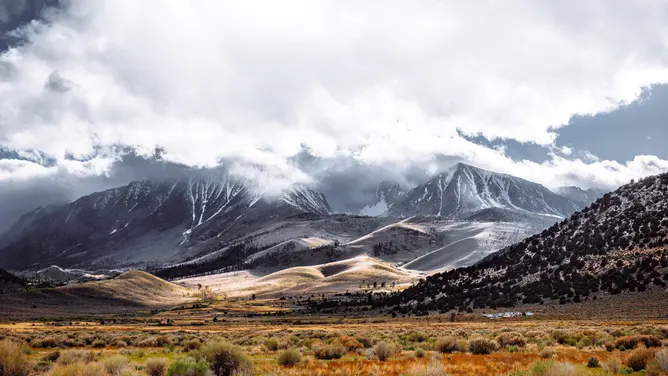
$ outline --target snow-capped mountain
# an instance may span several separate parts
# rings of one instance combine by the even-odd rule
[[[406,304],[420,311],[499,307],[509,307],[522,303],[566,303],[598,298],[611,299],[615,294],[651,291],[664,292],[668,283],[668,173],[623,186],[611,193],[607,193],[583,210],[541,232],[492,254],[473,266],[432,275],[393,299],[392,304]]]
[[[380,183],[376,190],[370,194],[370,200],[368,204],[359,210],[358,214],[368,216],[379,216],[387,214],[389,209],[397,200],[400,197],[406,192],[399,184],[387,181],[385,181]]]
[[[572,186],[566,186],[564,187],[560,187],[555,190],[555,194],[556,193],[578,203],[581,203],[583,207],[588,205],[595,201],[606,193],[606,191],[601,189],[592,188],[584,190],[578,187]]]
[[[509,175],[492,172],[461,163],[449,170],[438,175],[426,183],[414,188],[399,198],[389,209],[389,214],[404,217],[421,214],[427,214],[445,217],[460,218],[480,210],[491,208],[502,208],[518,211],[562,217],[565,217],[582,208],[580,204],[554,193],[542,185]]]
[[[39,208],[24,215],[0,240],[0,264],[7,267],[20,268],[45,266],[56,264],[64,266],[107,259],[122,263],[118,258],[131,259],[134,255],[125,254],[131,249],[147,253],[146,260],[160,259],[164,256],[177,254],[192,244],[217,235],[236,223],[246,220],[259,221],[302,214],[329,215],[331,210],[324,196],[303,186],[293,186],[277,197],[269,195],[252,182],[235,176],[224,175],[174,180],[146,180],[82,197],[66,205],[55,205]]]

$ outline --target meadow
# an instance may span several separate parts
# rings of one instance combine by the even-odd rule
[[[668,321],[550,320],[526,317],[492,320],[476,317],[462,317],[451,323],[449,315],[422,317],[339,317],[269,316],[247,317],[241,315],[192,321],[201,308],[195,304],[190,311],[164,311],[133,319],[115,318],[92,321],[15,322],[0,324],[0,376],[48,375],[115,376],[148,375],[152,376],[255,375],[402,375],[406,376],[473,375],[551,376],[590,375],[668,375]]]

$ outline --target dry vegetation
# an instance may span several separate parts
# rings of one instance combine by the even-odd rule
[[[547,321],[527,319],[496,321],[448,322],[446,317],[381,319],[377,317],[338,319],[315,318],[267,319],[239,317],[196,326],[175,321],[168,324],[157,322],[122,324],[110,322],[18,323],[0,325],[0,376],[39,375],[119,375],[173,375],[287,375],[393,375],[397,376],[486,375],[538,376],[627,374],[634,375],[668,375],[668,322]]]

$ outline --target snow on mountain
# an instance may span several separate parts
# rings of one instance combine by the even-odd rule
[[[595,201],[606,193],[606,191],[602,189],[591,188],[585,190],[578,187],[572,186],[566,186],[555,189],[555,193],[565,197],[575,202],[581,203],[583,207],[588,205]]]
[[[194,244],[216,236],[236,224],[261,221],[301,214],[328,215],[331,210],[324,196],[303,186],[293,186],[277,197],[267,195],[259,186],[245,179],[228,175],[172,180],[146,180],[82,197],[72,203],[41,208],[26,214],[0,240],[1,264],[16,268],[38,268],[54,264],[66,266],[96,262],[102,267],[130,263],[141,259],[145,262],[175,258]]]
[[[395,183],[387,181],[381,182],[373,194],[369,203],[359,210],[358,214],[366,216],[379,216],[386,215],[389,209],[405,192],[401,186]]]
[[[542,185],[509,175],[492,172],[461,163],[449,170],[438,175],[426,183],[414,188],[399,198],[389,210],[389,214],[404,217],[420,214],[429,214],[438,216],[458,218],[483,209],[494,208],[502,208],[518,211],[563,217],[567,216],[581,208],[579,204],[559,195],[554,193]]]

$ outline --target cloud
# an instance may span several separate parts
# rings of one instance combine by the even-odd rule
[[[114,167],[130,149],[135,156],[151,158],[159,147],[162,161],[185,167],[216,167],[223,161],[236,160],[233,169],[278,187],[293,181],[319,185],[328,171],[294,164],[294,158],[306,149],[324,166],[374,166],[380,177],[431,172],[456,159],[552,185],[570,184],[611,186],[667,167],[664,160],[642,155],[626,163],[602,161],[567,147],[554,145],[557,130],[574,116],[609,112],[638,98],[644,87],[668,82],[666,43],[668,6],[662,2],[605,0],[546,2],[523,0],[477,3],[449,1],[199,1],[180,2],[116,0],[98,1],[70,0],[63,9],[45,12],[45,22],[33,22],[13,32],[25,42],[0,55],[0,145],[13,150],[35,150],[53,160],[52,167],[12,161],[0,168],[0,179],[15,181],[31,176],[114,176]],[[487,148],[463,137],[477,135],[533,143],[561,151],[543,163],[508,158],[505,147]]]

